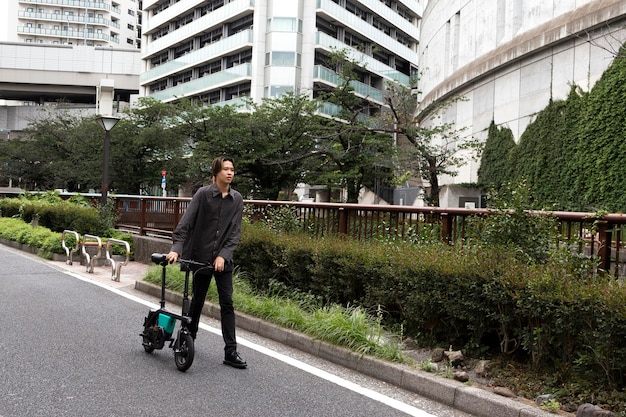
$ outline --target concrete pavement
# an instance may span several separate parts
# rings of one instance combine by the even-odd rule
[[[320,357],[329,361],[431,399],[477,417],[547,417],[555,415],[539,408],[531,402],[522,398],[507,398],[494,393],[486,387],[471,386],[403,364],[398,364],[360,355],[343,348],[335,346],[241,313],[237,313],[237,327]],[[145,283],[142,279],[146,271],[153,266],[134,261],[121,268],[119,282],[113,281],[110,266],[95,267],[93,273],[88,273],[85,266],[76,261],[71,266],[59,260],[47,262],[56,268],[79,275],[90,280],[119,289],[134,289],[151,296],[160,298],[160,287]],[[219,307],[210,303],[206,303],[204,313],[208,316],[219,319]],[[181,295],[167,291],[166,298],[168,302],[181,304]],[[574,416],[562,412],[561,415]]]

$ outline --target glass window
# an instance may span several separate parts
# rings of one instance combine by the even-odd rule
[[[295,52],[273,51],[272,54],[272,65],[283,66],[295,66]]]
[[[284,17],[275,17],[268,20],[267,32],[274,31],[295,32],[302,33],[302,20],[300,19]]]

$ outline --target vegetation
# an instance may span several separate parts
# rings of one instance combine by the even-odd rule
[[[109,237],[128,242],[132,253],[133,244],[132,235],[114,229],[110,204],[104,207],[94,207],[89,204],[88,200],[80,196],[75,196],[68,200],[62,200],[57,192],[47,192],[40,194],[26,194],[18,198],[6,198],[0,199],[0,238],[18,242],[39,251],[41,256],[48,258],[53,254],[65,254],[62,244],[62,235],[65,230],[74,231],[80,235],[89,234],[101,237],[104,244]],[[75,236],[71,234],[66,234],[66,247],[71,248],[75,246]],[[118,246],[113,246],[113,254],[125,255],[125,250]]]
[[[323,305],[318,298],[311,294],[288,289],[285,285],[275,281],[262,293],[251,288],[244,272],[236,270],[234,276],[235,289],[233,297],[237,310],[301,332],[323,341],[346,347],[356,352],[398,362],[407,361],[402,356],[400,346],[397,342],[397,338],[388,338],[389,334],[383,329],[380,319],[359,307],[350,307],[344,308],[338,305]],[[177,265],[167,265],[168,288],[182,293],[184,283],[184,274]],[[161,267],[155,266],[145,275],[144,280],[160,286],[161,280]],[[206,299],[218,304],[217,291],[213,280]]]
[[[623,162],[626,155],[626,143],[622,139],[626,130],[626,117],[622,111],[625,88],[623,80],[626,75],[626,60],[616,58],[588,94],[573,85],[567,100],[552,100],[547,107],[537,114],[521,136],[518,145],[512,144],[510,130],[504,127],[498,128],[493,124],[489,131],[479,171],[479,184],[497,189],[508,183],[526,179],[535,200],[526,209],[543,209],[594,212],[602,210],[612,212],[622,212],[626,210],[626,194],[622,192],[626,186],[626,179]]]

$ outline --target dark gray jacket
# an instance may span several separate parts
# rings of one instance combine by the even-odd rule
[[[222,256],[228,264],[232,264],[233,253],[239,243],[243,211],[243,199],[240,193],[230,187],[228,195],[223,198],[217,185],[212,185],[200,188],[195,194],[174,232],[172,237],[173,243],[171,250],[178,253],[184,259],[188,259],[200,262],[212,262],[218,256]]]

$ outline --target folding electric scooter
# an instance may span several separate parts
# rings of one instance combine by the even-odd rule
[[[174,351],[175,363],[178,370],[184,372],[192,365],[194,357],[194,341],[188,328],[191,321],[189,314],[190,303],[188,291],[189,283],[190,267],[194,266],[196,271],[199,269],[212,268],[211,264],[182,259],[177,260],[184,266],[185,274],[182,308],[181,314],[177,314],[166,309],[165,302],[166,268],[168,264],[166,254],[154,253],[151,257],[152,262],[162,266],[160,308],[156,310],[151,310],[145,318],[143,331],[140,335],[143,340],[142,344],[146,352],[150,353],[157,349],[162,349],[168,341],[170,346]],[[180,324],[176,337],[172,338],[177,320]]]

